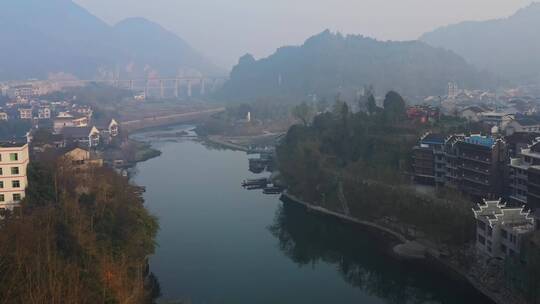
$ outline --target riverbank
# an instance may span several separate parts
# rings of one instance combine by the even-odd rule
[[[250,151],[252,147],[263,147],[274,146],[276,141],[284,133],[267,133],[263,134],[250,136],[232,136],[212,135],[202,136],[207,142],[230,149],[238,151],[242,151],[246,152]]]
[[[472,268],[466,269],[453,262],[451,257],[446,257],[441,254],[440,250],[432,245],[421,240],[411,240],[401,234],[379,224],[373,222],[360,220],[356,218],[332,211],[325,208],[308,203],[289,193],[285,192],[283,195],[286,201],[301,205],[309,211],[318,213],[327,216],[331,216],[347,222],[363,226],[369,229],[390,237],[395,241],[401,242],[394,247],[393,253],[402,258],[411,259],[423,260],[428,264],[433,264],[447,274],[468,283],[496,304],[528,304],[525,300],[506,290],[494,290],[481,282],[479,277],[475,274]]]
[[[225,110],[222,106],[217,108],[214,108],[197,111],[190,112],[169,114],[157,116],[147,117],[141,119],[126,121],[122,121],[120,124],[123,129],[129,132],[138,132],[153,128],[157,128],[175,125],[183,124],[192,123],[196,121],[201,121],[207,119],[213,115],[221,112]]]

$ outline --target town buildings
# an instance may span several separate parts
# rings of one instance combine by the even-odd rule
[[[89,150],[78,147],[66,152],[63,156],[64,160],[66,161],[78,171],[82,171],[87,170],[93,167],[102,167],[104,162],[101,158],[97,156],[95,152]]]
[[[507,157],[507,149],[504,140],[488,136],[474,135],[469,136],[459,135],[454,135],[446,137],[438,134],[426,134],[420,139],[419,145],[413,148],[413,164],[415,180],[420,183],[433,184],[439,186],[448,186],[478,197],[498,197],[504,193],[504,173]]]
[[[28,144],[25,142],[8,142],[4,143],[0,143],[0,209],[13,210],[25,196],[25,191],[28,182],[27,175],[27,167],[30,161]]]
[[[413,165],[415,173],[414,176],[415,180],[420,183],[434,185],[444,185],[446,170],[446,164],[444,154],[445,137],[439,134],[427,133],[421,139],[418,145],[413,148]]]
[[[519,116],[509,122],[502,127],[506,135],[511,135],[515,133],[535,133],[540,132],[540,117],[534,116]]]
[[[476,232],[476,247],[479,253],[483,254],[489,257],[501,258],[504,259],[508,257],[515,257],[519,256],[523,242],[535,229],[535,222],[533,217],[522,207],[509,207],[501,201],[484,201],[484,202],[478,205],[473,210],[477,225]]]
[[[495,138],[488,136],[472,135],[462,138],[455,143],[457,151],[457,161],[459,189],[469,194],[484,198],[499,197],[504,194],[504,170],[506,165],[507,155],[505,140]]]

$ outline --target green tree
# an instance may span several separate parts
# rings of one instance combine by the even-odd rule
[[[406,105],[404,100],[396,91],[391,91],[386,94],[384,102],[384,112],[387,122],[396,122],[400,119],[404,117],[406,112]]]
[[[377,112],[377,108],[376,101],[373,95],[372,94],[368,96],[367,103],[367,110],[370,115],[372,115],[376,113]]]
[[[315,115],[315,112],[312,106],[305,102],[302,102],[301,104],[293,108],[292,113],[294,117],[301,121],[306,126],[308,126],[311,122]]]

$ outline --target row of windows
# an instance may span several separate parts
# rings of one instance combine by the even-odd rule
[[[16,193],[12,195],[13,201],[17,202],[22,200],[22,198],[21,194],[17,193]],[[6,197],[5,196],[4,194],[0,194],[0,202],[5,202]]]
[[[11,175],[19,175],[20,173],[20,171],[19,167],[11,167],[10,170]],[[0,176],[3,175],[4,175],[3,170],[3,168],[0,168]]]
[[[18,153],[9,153],[9,161],[18,161],[19,159],[19,157]],[[0,154],[0,161],[2,161],[2,154]]]
[[[20,181],[18,180],[13,180],[12,183],[12,188],[20,188],[21,186]],[[0,189],[3,189],[4,187],[4,181],[0,181]]]

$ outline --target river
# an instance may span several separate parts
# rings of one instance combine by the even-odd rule
[[[178,301],[195,304],[234,303],[281,303],[285,304],[352,303],[372,304],[385,303],[443,303],[452,304],[473,303],[477,304],[490,303],[469,286],[451,279],[420,264],[399,261],[386,254],[387,248],[374,237],[357,227],[352,227],[330,219],[307,213],[297,207],[283,204],[277,196],[264,195],[258,191],[246,191],[239,186],[243,179],[257,177],[248,172],[248,157],[245,153],[209,147],[195,140],[167,138],[166,134],[174,134],[188,127],[176,127],[168,129],[137,134],[136,139],[151,141],[155,147],[163,152],[161,156],[138,165],[134,182],[146,187],[145,197],[147,208],[159,218],[161,228],[157,240],[159,246],[150,261],[150,267],[160,280],[163,302]]]

